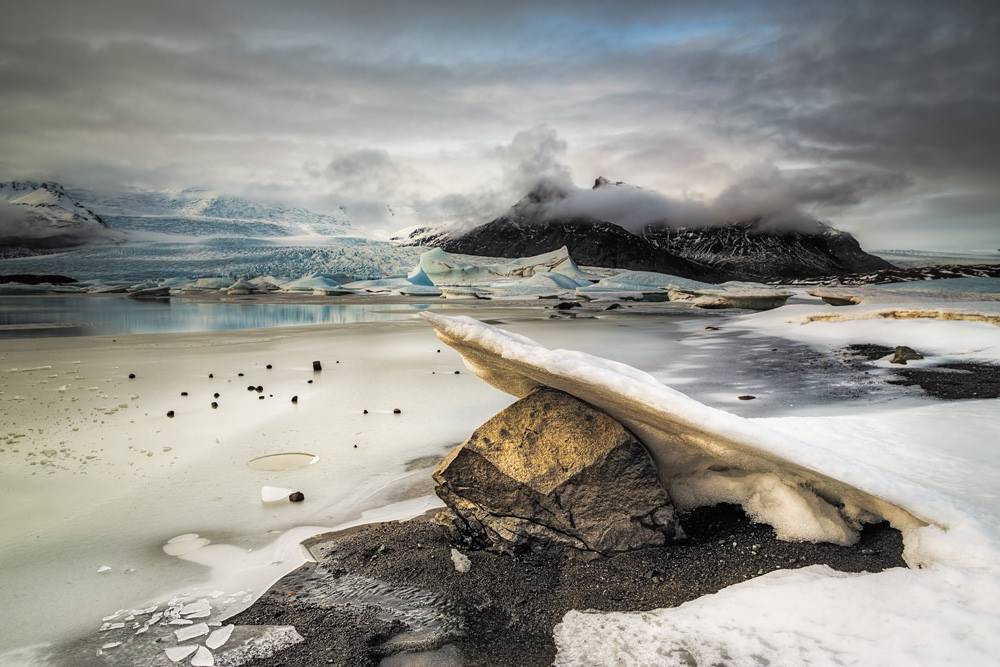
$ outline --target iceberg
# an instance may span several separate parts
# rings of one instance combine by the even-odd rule
[[[459,286],[464,285],[482,285],[505,279],[529,278],[539,273],[556,273],[587,283],[600,278],[582,271],[571,258],[567,248],[564,246],[557,250],[532,257],[513,259],[505,262],[489,263],[479,263],[466,256],[453,255],[437,247],[420,255],[419,266],[408,276],[412,283],[426,278],[435,285]]]
[[[791,292],[767,288],[732,286],[714,286],[714,288],[668,288],[670,301],[688,302],[698,307],[707,309],[738,308],[754,310],[767,310],[781,307],[792,296]]]
[[[302,277],[282,285],[280,289],[283,292],[302,293],[309,293],[321,295],[335,295],[352,294],[356,291],[345,287],[338,282],[335,277],[329,274],[319,273],[313,273]]]

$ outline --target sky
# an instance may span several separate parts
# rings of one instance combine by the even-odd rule
[[[104,191],[201,187],[328,210],[342,205],[365,233],[380,237],[408,224],[490,220],[528,191],[539,177],[557,177],[587,187],[598,175],[627,182],[681,201],[712,202],[776,197],[855,235],[869,248],[1000,249],[1000,6],[995,2],[630,2],[374,2],[215,0],[156,2],[125,0],[0,2],[0,180],[35,178]]]

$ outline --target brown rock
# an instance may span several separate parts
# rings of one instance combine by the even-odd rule
[[[666,543],[674,534],[673,508],[668,495],[658,479],[655,466],[644,446],[616,420],[568,394],[544,387],[496,414],[443,459],[434,473],[436,492],[451,509],[451,521],[462,538],[495,550],[553,555],[568,548],[588,555],[607,554]]]
[[[909,347],[905,346],[897,346],[894,351],[894,356],[890,361],[894,364],[899,364],[906,365],[907,361],[923,359],[923,355]]]

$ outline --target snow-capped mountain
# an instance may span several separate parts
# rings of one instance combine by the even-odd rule
[[[509,257],[538,254],[566,245],[578,264],[663,272],[703,280],[787,278],[834,275],[890,268],[889,262],[864,252],[854,237],[816,220],[798,220],[794,225],[778,224],[760,217],[737,221],[711,221],[705,217],[714,213],[710,208],[688,209],[650,191],[598,177],[591,192],[544,180],[500,217],[473,228],[455,226],[411,228],[392,237],[399,244],[439,246],[452,253]]]
[[[10,181],[0,183],[0,246],[9,253],[15,248],[34,249],[46,249],[76,246],[98,239],[112,240],[114,236],[103,219],[82,203],[67,193],[63,186],[55,182]]]
[[[333,214],[318,213],[304,208],[222,194],[202,188],[189,188],[172,192],[143,191],[105,194],[82,190],[74,192],[104,215],[128,226],[145,230],[202,235],[198,231],[226,231],[231,225],[214,226],[209,223],[247,223],[243,230],[246,235],[279,236],[317,235],[324,236],[343,235],[351,230],[351,221],[346,212],[340,210]],[[201,225],[181,224],[179,228],[167,221],[199,221]]]

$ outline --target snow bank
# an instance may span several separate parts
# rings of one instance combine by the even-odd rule
[[[954,303],[940,300],[917,300],[889,305],[884,301],[870,304],[867,295],[863,304],[847,307],[818,307],[814,305],[791,305],[769,312],[745,316],[736,320],[739,326],[759,333],[792,339],[825,348],[834,348],[854,344],[870,343],[888,346],[907,345],[927,356],[1000,362],[1000,303],[991,301]]]
[[[546,349],[529,339],[467,318],[422,313],[443,341],[456,349],[472,370],[491,385],[520,398],[541,385],[563,390],[602,409],[623,423],[645,443],[658,464],[661,477],[673,494],[676,486],[679,497],[715,502],[722,498],[741,503],[762,520],[774,522],[787,540],[823,540],[841,544],[854,543],[860,523],[883,518],[907,534],[932,522],[896,503],[919,494],[907,482],[862,460],[843,457],[820,442],[806,442],[752,423],[748,420],[705,405],[656,381],[653,377],[632,367],[578,352]],[[910,553],[913,564],[934,558],[931,554]],[[784,485],[768,487],[766,474],[776,475]],[[813,514],[807,523],[800,520],[807,513]],[[764,497],[761,488],[771,488]]]

